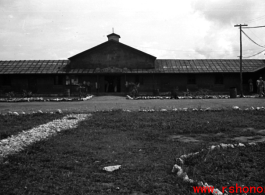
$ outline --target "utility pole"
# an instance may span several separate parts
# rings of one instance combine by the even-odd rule
[[[246,24],[237,24],[239,25],[234,25],[234,27],[239,27],[240,33],[240,57],[239,55],[240,59],[240,96],[242,99],[243,95],[243,84],[242,69],[242,26],[249,26]]]

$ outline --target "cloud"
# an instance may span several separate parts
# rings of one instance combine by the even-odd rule
[[[208,30],[205,30],[205,34],[202,39],[201,43],[195,47],[196,52],[205,58],[211,59],[212,58],[238,58],[239,54],[239,29],[234,27],[235,24],[242,24],[252,20],[252,19],[264,14],[263,10],[265,5],[263,1],[259,0],[221,0],[209,0],[205,1],[197,0],[192,3],[193,11],[197,14],[207,22],[209,27]],[[243,52],[249,50],[253,53],[256,48],[250,41],[243,38]],[[258,37],[262,37],[260,31],[256,33]]]
[[[208,30],[206,34],[203,38],[200,44],[196,46],[195,51],[199,54],[200,54],[202,58],[211,59],[218,58],[222,59],[229,58],[237,58],[238,54],[238,43],[239,45],[238,37],[237,33],[238,33],[237,29],[232,30],[228,28],[219,30],[218,27],[212,27],[212,28]]]
[[[54,59],[63,57],[67,58],[80,52],[95,46],[103,42],[107,41],[106,35],[111,33],[113,27],[115,28],[115,32],[122,37],[120,41],[125,44],[132,46],[159,58],[177,58],[181,59],[200,58],[237,58],[239,47],[239,29],[234,27],[234,24],[243,23],[255,18],[265,19],[264,13],[265,5],[264,0],[189,0],[183,1],[169,0],[165,1],[139,0],[132,1],[116,0],[111,0],[111,3],[106,3],[106,0],[55,0],[22,0],[18,1],[0,0],[0,50],[6,53],[0,52],[0,59],[32,59]],[[253,32],[246,31],[251,37],[259,43],[265,45],[264,31],[256,30],[252,30]],[[243,43],[246,54],[251,54],[252,49],[257,49],[251,42],[243,37]],[[18,47],[19,43],[23,47]]]
[[[229,25],[237,23],[243,23],[251,19],[256,16],[256,11],[254,11],[257,5],[258,4],[255,4],[253,0],[209,0],[205,1],[197,0],[193,3],[193,8],[196,12],[200,12],[208,21],[216,22],[222,25]],[[256,3],[260,0],[255,0]]]

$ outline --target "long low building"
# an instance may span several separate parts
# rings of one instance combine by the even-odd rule
[[[128,85],[131,83],[138,84],[140,94],[152,94],[157,88],[161,92],[169,92],[178,87],[179,91],[197,91],[203,89],[218,93],[228,93],[230,88],[240,88],[240,67],[239,60],[233,59],[207,59],[191,60],[169,59],[160,59],[124,44],[119,41],[120,35],[113,33],[108,36],[108,41],[94,47],[69,58],[66,60],[44,60],[0,61],[0,96],[11,91],[19,93],[23,90],[31,91],[35,95],[48,95],[52,94],[61,95],[78,94],[78,87],[82,84],[88,86],[89,93],[108,94],[115,94],[120,95],[128,92]],[[265,77],[265,60],[255,59],[243,60],[242,73],[243,71],[243,90],[245,94],[249,92],[249,82],[252,81],[254,86],[254,93],[257,89],[255,83],[259,77]]]

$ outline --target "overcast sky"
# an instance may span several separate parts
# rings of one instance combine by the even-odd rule
[[[0,0],[0,60],[53,60],[66,59],[76,54],[107,41],[107,35],[111,33],[113,27],[115,33],[121,36],[120,42],[155,56],[160,59],[237,59],[239,55],[239,30],[233,26],[244,22],[250,26],[265,26],[265,0],[259,0],[137,0]],[[243,35],[243,56],[250,56],[265,49],[254,44]],[[265,28],[243,30],[255,41],[261,45],[265,45]],[[252,58],[265,59],[264,52]]]

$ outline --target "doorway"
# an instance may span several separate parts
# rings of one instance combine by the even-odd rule
[[[104,88],[105,86],[104,91],[107,93],[112,93],[121,92],[121,80],[120,76],[105,76],[105,81]]]
[[[35,77],[29,77],[28,80],[28,90],[32,92],[33,93],[37,93],[38,89],[37,91],[37,78]]]

